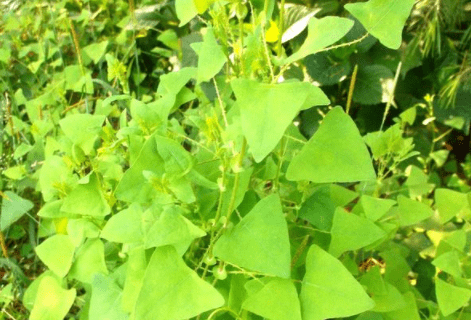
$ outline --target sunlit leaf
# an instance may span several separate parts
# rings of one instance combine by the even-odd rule
[[[283,61],[283,64],[287,64],[303,58],[308,55],[313,54],[333,44],[342,38],[353,27],[354,23],[353,21],[349,19],[331,16],[333,17],[326,17],[319,19],[312,17],[308,24],[308,36],[299,50]]]
[[[229,230],[218,239],[213,249],[214,255],[223,260],[247,269],[285,278],[290,278],[290,248],[287,224],[283,214],[279,197],[273,194],[259,201],[251,211],[231,230]]]
[[[301,320],[301,313],[300,304],[296,288],[291,280],[276,278],[274,278],[267,283],[255,293],[249,295],[247,299],[243,302],[242,307],[244,309],[268,319],[273,320],[284,320],[288,319],[295,320]],[[259,282],[260,280],[256,279],[255,281]]]
[[[36,298],[29,320],[62,320],[66,316],[74,301],[76,296],[76,289],[74,288],[69,290],[63,289],[59,281],[51,276],[45,276],[41,281],[37,290]]]
[[[75,247],[68,235],[57,234],[47,239],[34,249],[38,256],[45,265],[54,272],[61,277],[65,277],[71,267],[75,251]]]
[[[464,288],[455,286],[442,280],[439,278],[435,278],[435,287],[438,305],[443,315],[447,316],[453,313],[462,307],[466,305],[471,297],[471,290]]]
[[[345,9],[349,11],[352,15],[360,21],[367,31],[377,38],[384,45],[392,49],[399,49],[402,39],[402,32],[404,25],[410,14],[415,1],[416,0],[371,0],[367,2],[357,3],[350,3],[345,5]]]
[[[329,101],[323,92],[318,88],[308,83],[302,82],[293,82],[277,84],[264,84],[253,80],[243,79],[236,79],[230,82],[237,99],[237,104],[240,110],[242,129],[255,160],[255,161],[260,162],[275,148],[287,128],[299,111],[303,108],[306,101],[310,102],[311,106],[329,104]]]
[[[341,107],[336,107],[327,114],[319,128],[314,135],[297,155],[293,159],[288,168],[286,176],[288,180],[309,180],[316,183],[345,182],[365,181],[374,180],[376,176],[369,153],[353,120],[347,115],[343,111]]]
[[[316,245],[312,245],[308,252],[306,259],[306,273],[304,277],[302,289],[300,297],[301,301],[303,319],[308,320],[323,320],[327,318],[347,317],[364,312],[373,308],[375,304],[371,298],[367,295],[363,288],[344,266],[341,262],[326,252]]]
[[[173,247],[169,246],[165,246],[155,249],[145,273],[142,287],[139,294],[135,308],[135,320],[141,320],[154,319],[165,320],[186,319],[194,317],[203,312],[222,306],[224,303],[224,299],[219,292],[208,283],[203,280],[192,270],[185,265]]]
[[[332,239],[329,248],[329,253],[336,257],[337,257],[344,252],[350,250],[356,250],[373,243],[387,235],[384,231],[369,220],[347,212],[342,208],[337,208],[334,215],[331,232]]]

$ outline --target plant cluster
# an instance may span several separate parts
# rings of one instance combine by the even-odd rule
[[[466,100],[470,92],[468,80],[469,6],[465,0],[370,0],[365,2],[332,0],[296,2],[265,0],[200,0],[152,1],[69,0],[17,2],[13,0],[1,2],[2,22],[0,26],[1,155],[0,278],[0,318],[43,320],[78,319],[82,320],[123,319],[318,320],[329,319],[374,320],[471,320],[471,205],[469,135],[471,115]]]

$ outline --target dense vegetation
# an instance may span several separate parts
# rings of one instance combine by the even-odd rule
[[[1,210],[0,223],[0,319],[64,320],[132,319],[136,320],[223,319],[315,320],[332,319],[373,320],[471,320],[471,166],[470,139],[471,63],[468,54],[471,43],[471,4],[468,0],[230,0],[120,1],[102,0],[4,1],[0,2],[0,88],[1,96],[0,181]]]

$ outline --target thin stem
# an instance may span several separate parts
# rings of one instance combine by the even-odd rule
[[[346,109],[346,114],[349,114],[349,112],[351,105],[353,94],[355,86],[358,69],[358,64],[356,64],[353,71],[349,89],[348,96],[347,104]]]
[[[386,107],[383,117],[382,122],[380,127],[380,131],[382,131],[385,121],[391,105],[394,98],[394,93],[398,80],[402,65],[402,62],[399,62],[396,72],[396,73],[392,89],[390,93],[388,101]]]
[[[222,115],[226,129],[228,127],[228,123],[225,110],[223,105],[223,101],[222,101],[217,83],[215,79],[215,78],[212,79],[214,84],[218,100]]]
[[[234,210],[236,196],[239,185],[240,177],[240,171],[239,171],[242,166],[243,159],[245,155],[246,147],[247,143],[245,138],[243,138],[242,146],[240,152],[238,161],[237,166],[238,171],[235,173],[234,184],[228,209],[226,216],[226,220],[224,225],[224,229],[226,228],[228,223],[229,223],[231,215]]]
[[[282,54],[282,37],[284,26],[284,14],[285,0],[281,0],[280,9],[280,17],[278,29],[279,31],[279,36],[277,46],[277,50],[278,56],[281,56]]]

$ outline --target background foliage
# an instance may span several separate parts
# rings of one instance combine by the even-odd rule
[[[471,5],[468,0],[324,0],[310,1],[236,0],[117,1],[104,0],[6,1],[1,2],[0,45],[1,136],[0,299],[2,319],[221,319],[320,320],[328,318],[364,320],[471,319],[471,269],[470,256],[471,234],[470,75]]]

